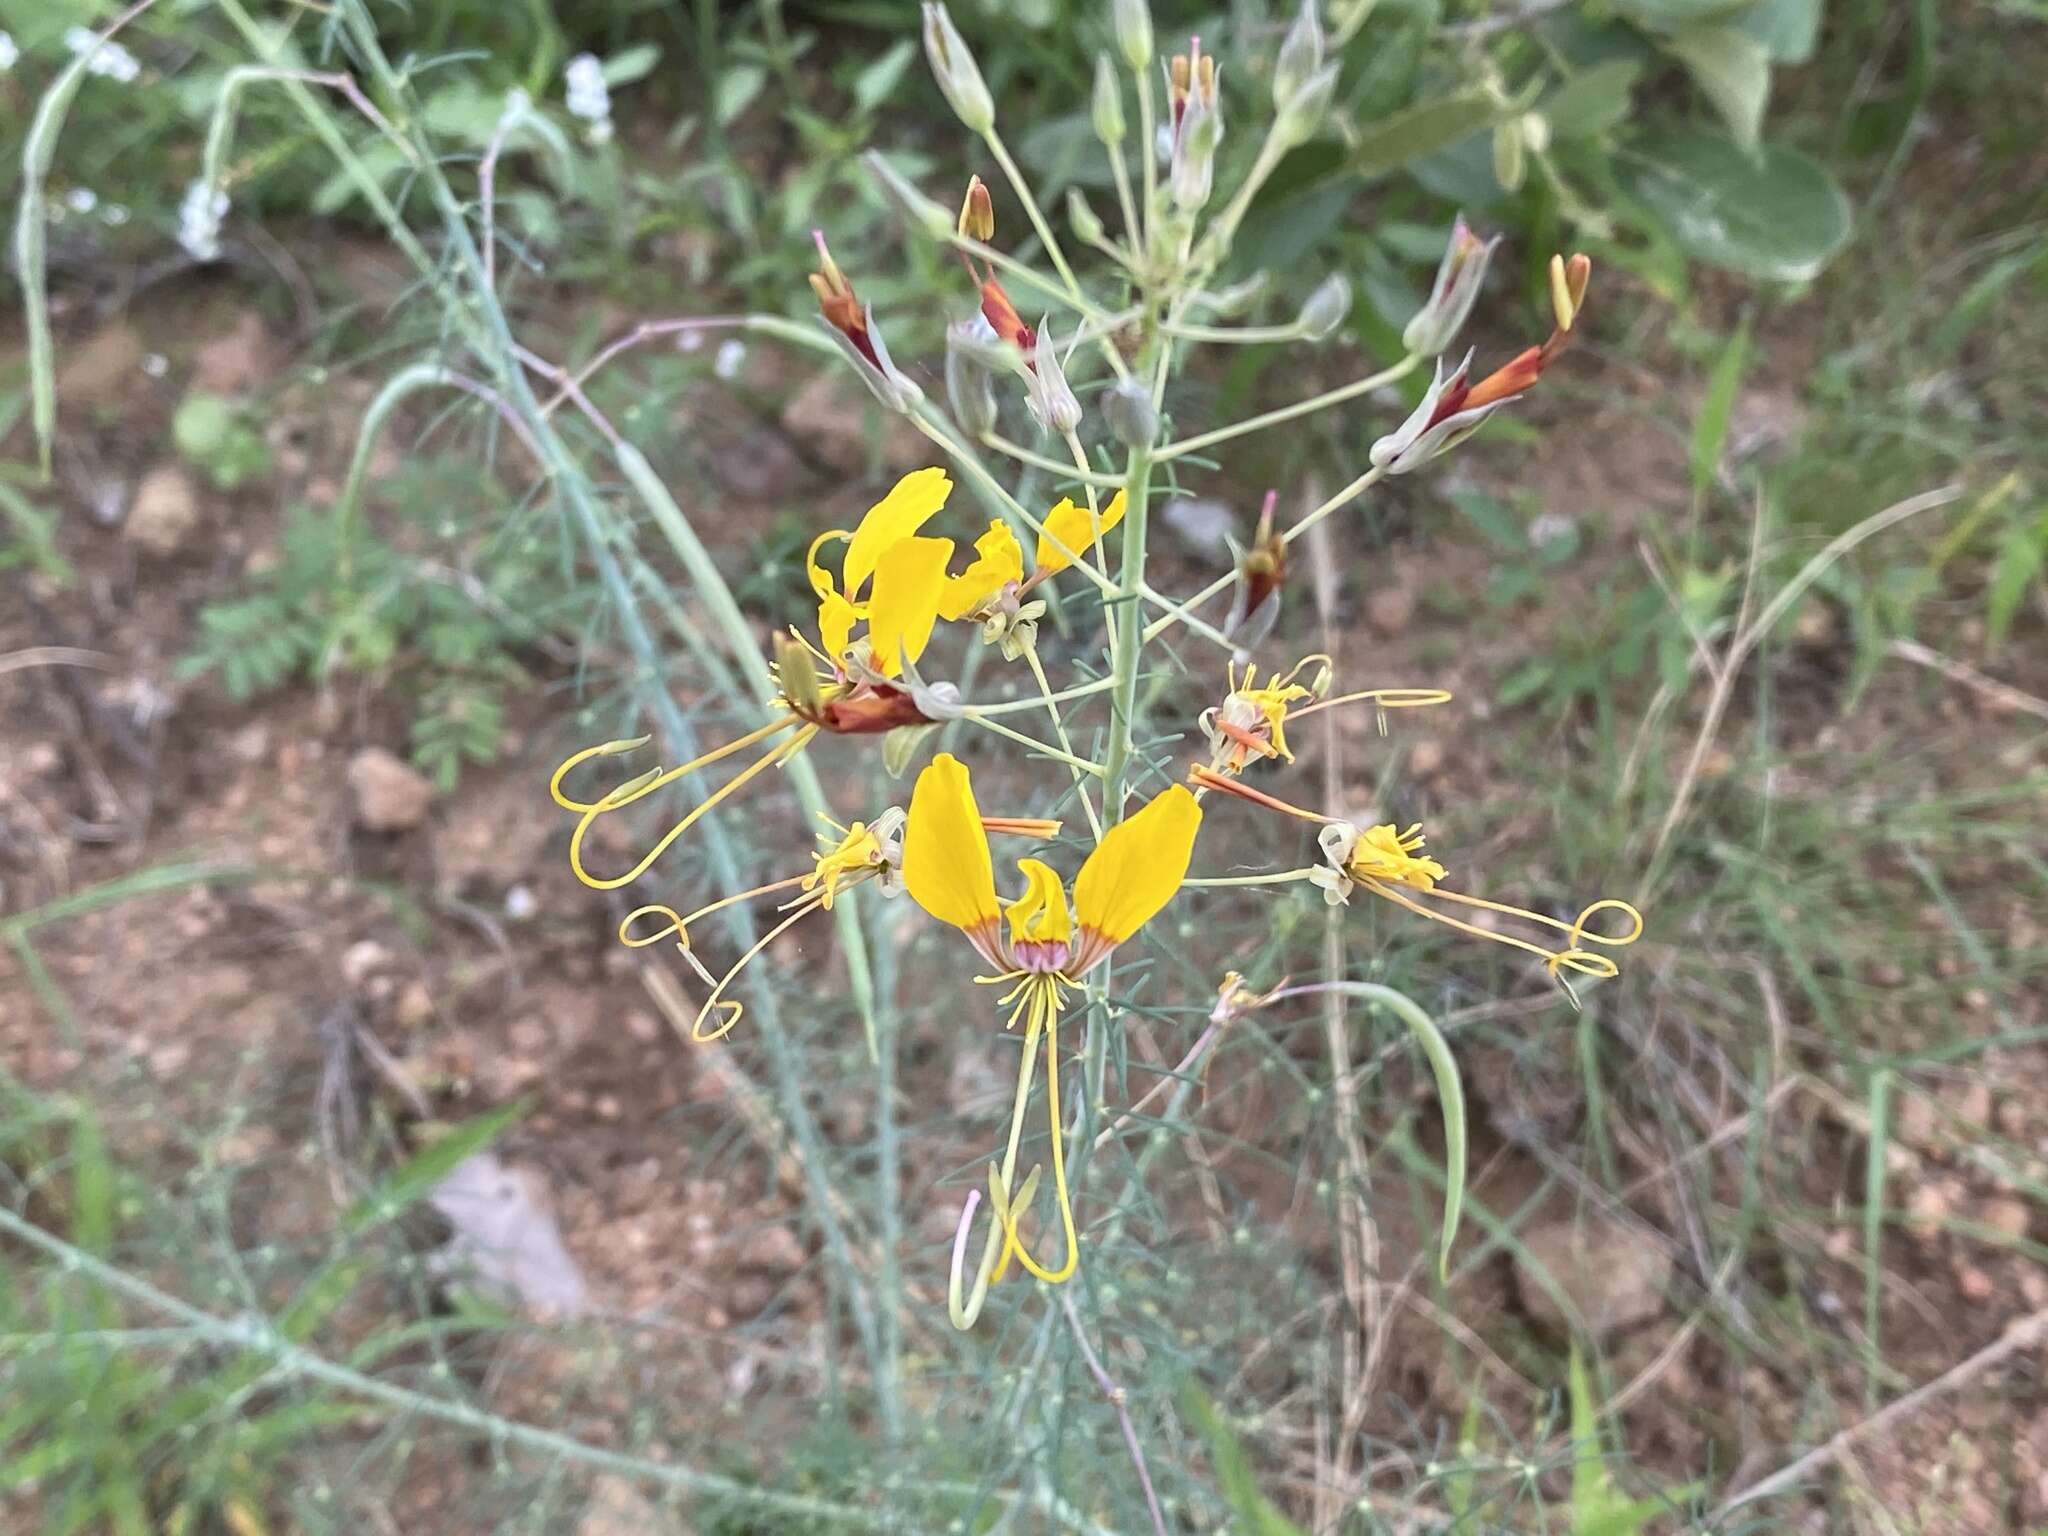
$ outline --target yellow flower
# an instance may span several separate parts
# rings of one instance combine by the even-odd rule
[[[1069,498],[1062,499],[1047,515],[1036,547],[1034,582],[1065,570],[1102,535],[1117,527],[1126,510],[1126,493],[1120,489],[1096,518],[1085,505],[1077,505]]]
[[[1242,783],[1215,768],[1197,765],[1189,775],[1200,791],[1215,790],[1320,826],[1319,841],[1324,863],[1291,874],[1320,886],[1331,905],[1345,904],[1357,885],[1407,910],[1472,936],[1515,947],[1543,959],[1547,973],[1563,985],[1563,971],[1605,979],[1619,974],[1615,960],[1583,947],[1589,943],[1608,948],[1624,948],[1642,935],[1645,920],[1633,904],[1607,897],[1587,905],[1571,923],[1543,914],[1441,887],[1447,872],[1442,864],[1422,853],[1425,841],[1418,823],[1402,831],[1393,824],[1377,824],[1363,830],[1346,821],[1306,809]],[[1562,948],[1513,933],[1478,927],[1416,900],[1411,891],[1440,902],[1488,911],[1565,934]],[[1622,915],[1623,929],[1609,935],[1589,928],[1594,917],[1610,910]]]
[[[976,558],[961,575],[947,578],[938,609],[939,617],[949,621],[957,621],[981,609],[1008,585],[1023,579],[1022,552],[1014,533],[1000,520],[993,520],[985,533],[975,541]]]
[[[1014,1005],[1007,1024],[1026,1019],[1025,1045],[1004,1168],[990,1167],[990,1189],[1001,1238],[1000,1253],[992,1230],[976,1285],[977,1297],[1013,1257],[1042,1281],[1058,1283],[1070,1277],[1078,1264],[1078,1245],[1064,1173],[1063,1130],[1059,1102],[1057,1026],[1065,991],[1164,908],[1183,884],[1201,818],[1200,805],[1186,788],[1176,784],[1108,832],[1082,865],[1070,901],[1057,873],[1037,859],[1019,861],[1025,890],[1006,905],[999,902],[987,838],[966,767],[950,754],[940,754],[919,774],[903,842],[903,886],[926,913],[962,932],[998,974],[980,980],[1014,986],[1001,1002]],[[1039,1032],[1045,1033],[1048,1118],[1052,1133],[1053,1178],[1066,1245],[1066,1260],[1055,1270],[1041,1265],[1018,1239],[1017,1220],[1035,1180],[1029,1176],[1013,1197],[1016,1152],[1030,1086],[1030,1062]],[[957,1244],[950,1296],[955,1323],[965,1328],[968,1311],[961,1298],[961,1244]]]
[[[1434,859],[1418,855],[1425,842],[1418,822],[1401,833],[1391,824],[1374,825],[1359,834],[1345,865],[1345,873],[1357,880],[1377,880],[1406,886],[1427,893],[1446,876],[1446,869]]]
[[[1378,688],[1327,699],[1331,667],[1327,655],[1312,654],[1301,659],[1286,673],[1275,672],[1264,686],[1257,685],[1257,666],[1248,666],[1242,681],[1237,680],[1234,663],[1228,672],[1229,690],[1223,703],[1204,711],[1198,722],[1212,749],[1209,771],[1236,776],[1255,757],[1289,763],[1294,760],[1285,735],[1287,720],[1337,706],[1370,700],[1380,710],[1430,706],[1448,702],[1452,696],[1445,690],[1417,688]],[[1318,666],[1309,685],[1297,681],[1312,664]],[[1317,701],[1300,710],[1294,707],[1309,698]]]
[[[806,557],[809,579],[819,602],[818,627],[825,654],[838,666],[860,621],[869,623],[870,665],[884,677],[898,676],[905,660],[914,662],[923,651],[935,623],[953,545],[951,539],[921,538],[917,531],[946,504],[953,484],[945,471],[934,466],[904,475],[883,499],[868,510],[854,530],[830,529],[814,538]],[[820,562],[821,549],[833,542],[846,543],[838,584]]]

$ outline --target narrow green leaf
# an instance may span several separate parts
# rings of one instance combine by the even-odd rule
[[[1475,88],[1416,104],[1361,128],[1350,159],[1355,173],[1368,176],[1399,169],[1413,160],[1447,146],[1471,134],[1491,128],[1505,111],[1488,92]]]
[[[525,1113],[526,1103],[521,1099],[459,1126],[414,1155],[351,1209],[343,1223],[343,1231],[352,1236],[394,1217],[433,1190],[463,1161],[487,1148]]]
[[[2036,519],[2016,521],[2007,531],[1995,559],[1987,593],[1986,622],[1986,648],[1993,651],[1999,649],[2024,597],[2044,568],[2044,557],[2048,557],[2048,512]]]
[[[1259,1488],[1246,1451],[1220,1411],[1199,1386],[1189,1382],[1181,1392],[1184,1411],[1206,1444],[1217,1480],[1219,1497],[1242,1521],[1230,1528],[1247,1536],[1307,1536],[1300,1528],[1287,1519]]]
[[[1749,319],[1746,315],[1722,348],[1713,368],[1694,432],[1691,447],[1691,475],[1693,492],[1700,495],[1712,484],[1724,449],[1732,412],[1746,366],[1750,335]]]
[[[1884,1273],[1881,1250],[1894,1073],[1887,1067],[1872,1073],[1868,1090],[1869,1131],[1867,1136],[1863,1225],[1864,1253],[1864,1312],[1865,1404],[1875,1407],[1881,1392],[1878,1368],[1882,1357],[1880,1342],[1882,1284]]]

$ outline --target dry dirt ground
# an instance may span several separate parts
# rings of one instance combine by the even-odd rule
[[[400,767],[404,713],[371,679],[294,687],[243,705],[175,673],[200,608],[269,556],[284,502],[330,500],[368,384],[310,388],[302,348],[233,286],[203,285],[64,339],[61,549],[79,575],[65,591],[18,570],[0,577],[0,871],[8,914],[136,872],[196,861],[249,873],[165,890],[38,929],[35,949],[69,1016],[33,988],[19,952],[0,955],[0,1060],[31,1089],[100,1102],[119,1152],[169,1189],[199,1163],[232,1173],[234,1242],[319,1248],[347,1197],[351,1136],[372,1101],[403,1123],[463,1119],[525,1095],[532,1109],[499,1147],[509,1177],[552,1215],[602,1328],[572,1346],[535,1331],[502,1344],[477,1386],[502,1411],[618,1442],[628,1410],[687,1380],[738,1403],[783,1395],[795,1420],[822,1367],[821,1306],[784,1154],[752,1052],[691,1049],[649,991],[643,961],[610,941],[613,914],[568,875],[565,823],[542,792],[561,747],[559,690],[537,688],[514,709],[504,759],[441,796]],[[1602,1334],[1614,1382],[1637,1383],[1620,1421],[1634,1463],[1670,1485],[1704,1474],[1733,1489],[1862,1414],[1863,1383],[1848,1330],[1860,1311],[1861,1110],[1813,1070],[1802,1003],[1768,985],[1748,992],[1784,1054],[1761,1154],[1781,1210],[1743,1268],[1751,1307],[1794,1293],[1843,1332],[1796,1352],[1785,1317],[1704,1313],[1698,1214],[1660,1175],[1671,1157],[1717,1133],[1738,1148],[1748,1132],[1714,1096],[1681,1110],[1691,1143],[1652,1123],[1620,1125],[1624,1196],[1588,1196],[1551,1166],[1584,1111],[1566,1023],[1540,995],[1490,1005],[1499,1032],[1535,1018],[1557,1050],[1510,1050],[1490,1034],[1463,1053],[1475,1105],[1474,1197],[1519,1227]],[[2048,1305],[2048,1279],[2036,1261],[2048,1110],[2041,1059],[2007,1051],[1926,1075],[1895,1128],[1892,1198],[1921,1221],[1886,1238],[1887,1397],[1938,1376]],[[1825,1504],[1775,1507],[1798,1528],[1987,1533],[2048,1523],[2048,1345],[2038,1344],[1841,1457]],[[1489,556],[1393,496],[1370,579],[1345,589],[1346,644],[1382,678],[1425,675],[1477,701],[1569,615],[1568,602],[1476,627],[1454,596],[1483,586]],[[1830,795],[1829,762],[1902,738],[1931,784],[1958,791],[2042,769],[2039,725],[1903,667],[1886,672],[1853,719],[1833,708],[1843,668],[1823,627],[1784,661],[1790,727],[1783,793]],[[1390,1399],[1458,1421],[1474,1371],[1520,1416],[1552,1387],[1561,1312],[1505,1251],[1468,1226],[1465,1251],[1494,1250],[1440,1299],[1400,1284],[1382,1377]],[[1227,1228],[1243,1210],[1281,1226],[1338,1295],[1335,1238],[1307,1183],[1241,1150],[1286,1121],[1283,1084],[1256,1076],[1213,1082],[1199,1121],[1217,1134],[1163,1162],[1157,1180],[1217,1285],[1233,1284]],[[1402,724],[1397,747],[1414,815],[1452,815],[1473,861],[1521,871],[1553,832],[1540,801],[1517,796],[1527,741],[1476,706]],[[1635,520],[1683,512],[1683,440],[1633,431],[1620,414],[1545,439],[1514,470],[1544,504],[1596,512],[1608,549],[1556,578],[1591,594],[1601,571],[1631,560]],[[987,1063],[958,1060],[937,1010],[911,1020],[905,1094],[950,1106],[963,1137],[910,1155],[908,1274],[929,1296],[940,1286],[953,1206],[925,1195],[972,1150],[1001,1092]],[[776,414],[733,411],[712,432],[741,528],[788,502],[862,501],[840,442],[792,432]],[[276,478],[230,497],[203,490],[169,457],[163,423],[193,384],[273,402]],[[1407,1185],[1383,1170],[1382,1274],[1412,1279],[1431,1236],[1409,1229]],[[1923,921],[1907,947],[1954,968],[1969,960],[1904,870],[1868,874]],[[2041,918],[1993,889],[1975,889],[1967,912],[2011,954],[2039,949]],[[2042,998],[1971,996],[1943,1039],[2042,1025]],[[422,1519],[468,1507],[463,1466],[394,1489],[394,1508]],[[1370,802],[1388,749],[1362,720],[1346,727],[1347,794]],[[1675,391],[1652,411],[1689,420],[1693,400],[1591,347],[1585,367],[1608,387]],[[1638,1025],[1641,1058],[1689,1047],[1677,993]],[[1314,1470],[1306,1429],[1264,1447],[1290,1497]],[[1300,1371],[1275,1350],[1247,1364],[1251,1399],[1297,1391]],[[814,926],[768,957],[771,967],[829,962],[829,930]],[[1900,977],[1881,967],[1855,980],[1874,1027],[1906,1027],[1881,1001]],[[846,1145],[868,1134],[867,1106],[845,1095],[824,1128]],[[2004,676],[2048,678],[2038,617]],[[1392,1099],[1427,1107],[1426,1080],[1405,1064]],[[2021,1167],[1977,1154],[1987,1131],[2023,1152]],[[1316,1060],[1316,1024],[1274,1025]],[[1410,1421],[1391,1411],[1367,1426],[1397,1444]],[[1733,1352],[1738,1327],[1780,1353]],[[1931,740],[1961,738],[1968,751],[1918,753]],[[1387,590],[1454,594],[1403,606]]]

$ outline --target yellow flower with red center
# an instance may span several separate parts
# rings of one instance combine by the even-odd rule
[[[1057,1029],[1065,991],[1137,932],[1171,901],[1185,879],[1202,813],[1193,793],[1176,784],[1105,834],[1076,877],[1071,900],[1057,873],[1036,858],[1018,862],[1024,890],[1005,904],[998,897],[989,845],[965,764],[942,753],[919,774],[903,842],[903,886],[926,913],[961,932],[996,973],[978,980],[1014,986],[1000,1001],[1011,1008],[1007,1027],[1026,1021],[1025,1043],[1005,1167],[990,1167],[991,1195],[1001,1236],[1000,1253],[992,1230],[976,1287],[978,1293],[1013,1255],[1030,1273],[1051,1284],[1066,1280],[1078,1265],[1078,1243],[1066,1184],[1059,1099]],[[1031,1180],[1013,1197],[1016,1154],[1030,1083],[1030,1063],[1039,1034],[1043,1031],[1053,1179],[1066,1246],[1065,1260],[1055,1269],[1039,1264],[1017,1236],[1017,1219]],[[956,1263],[952,1289],[955,1322],[961,1323],[960,1270]]]

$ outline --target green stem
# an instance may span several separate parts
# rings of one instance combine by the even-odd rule
[[[1412,354],[1389,368],[1316,396],[1245,419],[1225,427],[1167,444],[1155,451],[1155,461],[1166,462],[1219,442],[1226,441],[1324,409],[1397,381],[1413,370],[1422,359]]]
[[[1125,480],[1126,508],[1122,525],[1122,565],[1116,626],[1117,634],[1112,711],[1105,763],[1103,812],[1111,824],[1122,821],[1137,706],[1137,680],[1144,637],[1140,624],[1140,605],[1145,587],[1145,564],[1149,517],[1151,455],[1143,448],[1132,448],[1128,454]]]

